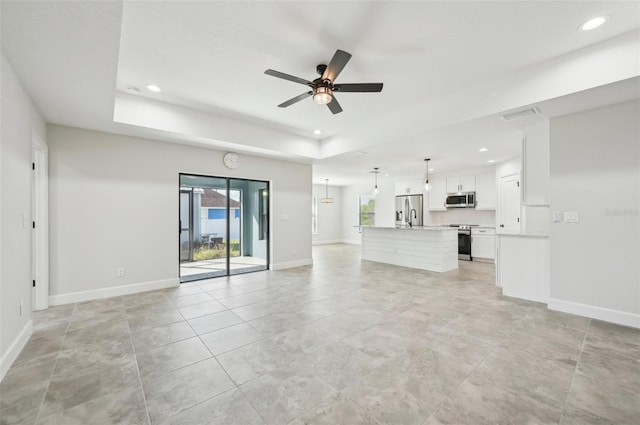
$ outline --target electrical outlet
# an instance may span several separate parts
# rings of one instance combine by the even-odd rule
[[[124,277],[125,275],[125,268],[121,267],[119,268],[117,268],[117,277]]]
[[[569,212],[564,212],[563,221],[566,223],[578,223],[579,221],[579,212],[571,211]]]

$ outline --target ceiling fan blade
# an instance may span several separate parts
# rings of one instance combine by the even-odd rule
[[[304,99],[312,95],[314,93],[311,91],[309,91],[293,98],[277,106],[283,108],[287,107]]]
[[[343,110],[337,100],[335,96],[333,96],[331,102],[327,104],[327,106],[331,111],[334,115],[335,114],[342,112]]]
[[[356,83],[352,84],[334,84],[333,87],[334,91],[345,92],[381,92],[383,87],[383,83]]]
[[[351,58],[351,54],[341,50],[337,50],[327,67],[322,76],[322,80],[329,80],[333,83],[335,80]]]
[[[264,72],[265,74],[290,81],[298,83],[305,85],[312,85],[312,82],[311,82],[307,80],[277,71],[270,69],[269,69]]]

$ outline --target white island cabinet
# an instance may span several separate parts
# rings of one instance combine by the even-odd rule
[[[458,269],[458,233],[457,228],[438,226],[415,226],[411,228],[377,227],[363,227],[362,238],[362,259],[372,261],[437,272],[443,272]]]

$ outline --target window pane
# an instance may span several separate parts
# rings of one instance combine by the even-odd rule
[[[375,225],[375,197],[371,195],[364,195],[359,197],[359,226],[371,226]]]

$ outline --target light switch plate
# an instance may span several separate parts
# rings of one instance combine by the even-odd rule
[[[569,223],[578,223],[579,221],[579,212],[570,211],[568,212],[564,212],[564,222]]]
[[[281,214],[281,218],[284,222],[285,221],[289,219],[289,215],[285,213]]]
[[[559,212],[557,211],[552,213],[552,221],[555,222],[562,222],[563,220],[563,212]]]

